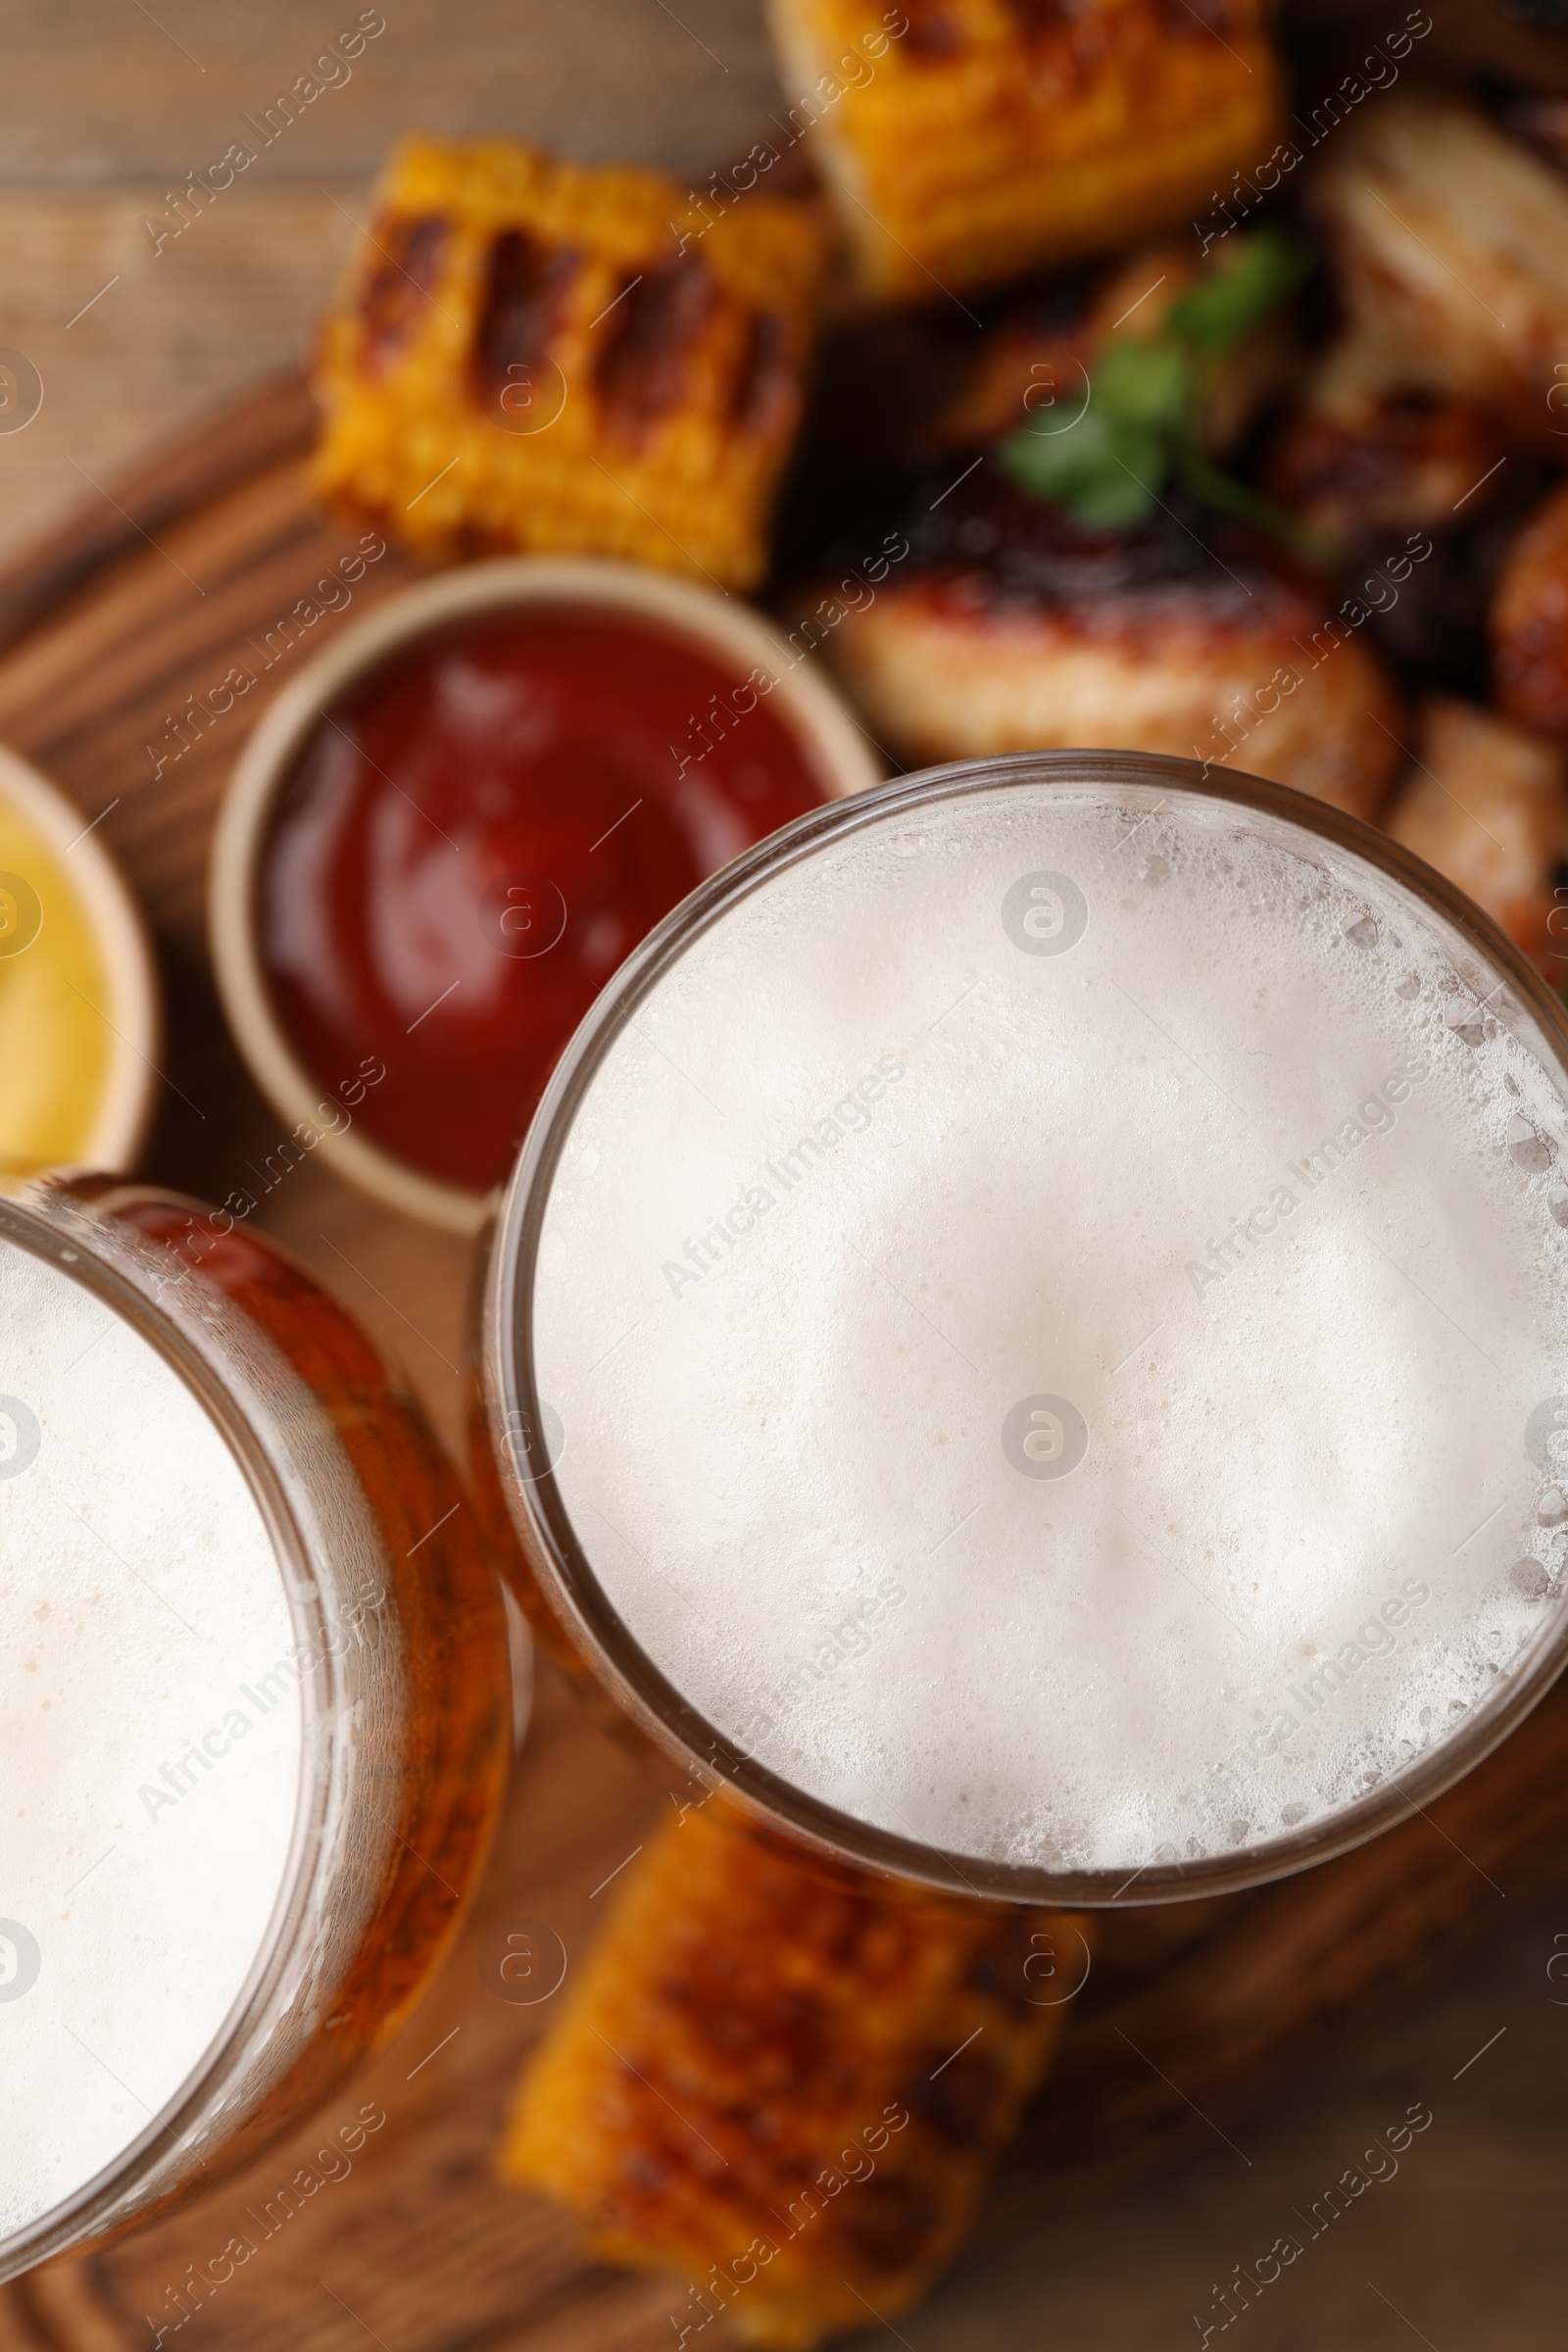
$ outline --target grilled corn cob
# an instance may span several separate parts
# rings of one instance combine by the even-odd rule
[[[1260,0],[905,0],[884,9],[873,0],[772,0],[772,21],[796,132],[813,127],[863,284],[881,296],[923,298],[1000,281],[1019,271],[1160,233],[1211,200],[1216,180],[1266,158],[1280,120],[1279,76],[1263,26]]]
[[[1039,2078],[1090,1957],[1080,1926],[1054,1915],[999,1911],[850,1874],[824,1878],[753,1829],[722,1795],[671,1825],[636,1867],[564,2015],[524,2079],[500,2158],[504,2178],[551,2193],[586,2221],[595,2249],[610,2259],[671,2274],[678,2341],[723,2311],[737,2339],[789,2352],[908,2308],[956,2247],[992,2163]]]
[[[770,494],[798,423],[824,236],[808,207],[757,196],[716,218],[691,210],[674,183],[652,172],[576,169],[501,140],[460,145],[414,139],[397,150],[377,196],[374,225],[352,264],[341,305],[324,325],[315,379],[325,420],[313,484],[330,502],[369,515],[416,552],[438,559],[509,551],[596,553],[684,571],[741,588],[762,573]]]

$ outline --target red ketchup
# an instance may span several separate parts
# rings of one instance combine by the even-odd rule
[[[277,797],[257,871],[258,936],[274,1010],[302,1064],[324,1080],[373,1054],[387,1070],[355,1112],[365,1134],[398,1158],[457,1187],[483,1192],[506,1174],[559,1054],[599,990],[636,943],[704,877],[827,795],[805,743],[756,689],[684,639],[585,609],[537,617],[518,612],[460,623],[398,651],[324,714]]]

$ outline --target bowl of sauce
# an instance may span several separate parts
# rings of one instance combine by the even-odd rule
[[[134,902],[111,858],[77,807],[20,757],[0,747],[0,1176],[26,1176],[50,1167],[78,1166],[119,1173],[132,1166],[148,1124],[159,1045],[158,993],[152,957]]]
[[[413,588],[347,632],[275,701],[247,746],[229,788],[215,847],[209,909],[215,967],[232,1029],[256,1078],[304,1150],[319,1145],[344,1176],[392,1205],[454,1231],[476,1231],[511,1166],[557,1058],[604,984],[636,944],[700,882],[794,816],[879,779],[867,740],[812,665],[740,601],[617,563],[539,559],[476,564]]]

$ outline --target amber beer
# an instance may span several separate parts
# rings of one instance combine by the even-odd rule
[[[423,1416],[363,1333],[288,1255],[220,1213],[146,1187],[89,1178],[0,1197],[0,1570],[7,1593],[8,1646],[0,1660],[0,1735],[9,1812],[0,1903],[0,2278],[105,2230],[243,2160],[323,2097],[411,2006],[445,1948],[487,1846],[511,1741],[508,1647],[498,1590],[461,1491]]]

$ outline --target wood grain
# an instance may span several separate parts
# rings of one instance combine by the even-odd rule
[[[266,2234],[269,2202],[312,2158],[321,2133],[307,2129],[234,2183],[91,2257],[51,2267],[0,2295],[0,2352],[127,2352],[177,2316],[180,2279],[240,2230],[258,2241],[257,2255],[199,2309],[203,2340],[222,2352],[348,2346],[368,2328],[398,2352],[516,2344],[534,2352],[616,2352],[663,2343],[682,2293],[585,2263],[568,2221],[491,2179],[490,2158],[510,2084],[550,2011],[510,2007],[484,1973],[488,1939],[524,1920],[546,1923],[578,1957],[594,1932],[599,1882],[631,1852],[665,1794],[544,1670],[538,1709],[480,1902],[457,1951],[413,2025],[354,2089],[386,2113],[347,2178],[321,2182]],[[96,512],[68,523],[0,580],[12,640],[0,663],[0,733],[56,776],[102,826],[137,885],[157,936],[172,1016],[150,1166],[163,1180],[215,1197],[247,1183],[276,1134],[223,1032],[206,963],[202,882],[215,808],[245,730],[310,649],[412,576],[392,553],[369,567],[345,612],[325,615],[268,666],[255,646],[352,542],[306,505],[300,467],[310,416],[298,379],[266,389],[112,486],[115,523]],[[981,2240],[1000,2243],[1027,2218],[1125,2184],[1255,2116],[1345,2035],[1438,1977],[1495,1929],[1504,1894],[1516,1911],[1568,1891],[1568,1688],[1560,1688],[1492,1759],[1424,1816],[1341,1861],[1259,1892],[1111,1918],[1055,2076],[1031,2114],[981,2226]],[[449,1442],[457,1446],[467,1267],[466,1247],[367,1203],[307,1163],[269,1196],[261,1214],[406,1364]],[[156,776],[153,755],[168,716],[247,659],[255,686]]]

